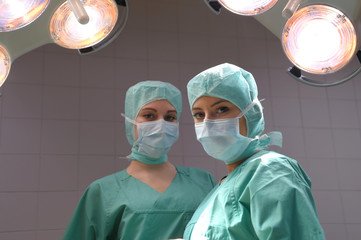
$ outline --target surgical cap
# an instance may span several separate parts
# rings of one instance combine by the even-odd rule
[[[181,112],[182,106],[182,98],[181,93],[176,87],[171,84],[166,82],[156,81],[144,81],[136,84],[129,88],[126,93],[125,104],[125,116],[131,119],[135,120],[138,114],[142,107],[154,101],[161,100],[168,100],[173,106],[177,112],[177,119],[179,120]],[[126,134],[128,142],[132,145],[136,141],[135,134],[134,125],[126,120],[125,122],[126,130]]]
[[[257,86],[252,74],[237,66],[227,63],[225,63],[220,65],[210,68],[200,73],[190,80],[187,86],[189,103],[192,110],[192,108],[196,100],[202,96],[211,96],[224,99],[234,104],[243,112],[254,100],[258,100],[257,96],[258,94]],[[245,115],[247,130],[247,136],[253,138],[260,135],[264,130],[264,120],[261,103],[258,103],[253,106]]]

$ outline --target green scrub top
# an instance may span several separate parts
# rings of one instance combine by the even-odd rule
[[[314,201],[311,192],[311,182],[309,178],[296,161],[275,152],[263,151],[252,156],[232,171],[226,179],[220,185],[216,186],[200,205],[187,225],[184,235],[184,239],[204,240],[208,239],[215,240],[242,239],[251,240],[256,239],[279,240],[286,239],[291,240],[325,240],[324,233],[319,221]]]
[[[211,174],[203,170],[195,168],[187,168],[176,166],[177,174],[172,182],[165,192],[161,193],[155,190],[146,184],[128,174],[125,170],[103,178],[91,183],[84,193],[68,226],[62,240],[113,240],[117,239],[134,240],[152,239],[157,240],[177,238],[182,237],[186,225],[192,216],[197,207],[207,194],[211,191],[215,184],[214,180]]]

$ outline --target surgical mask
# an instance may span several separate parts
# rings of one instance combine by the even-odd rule
[[[126,117],[122,114],[127,120],[137,126],[138,135],[138,139],[134,142],[132,151],[136,150],[137,153],[150,157],[144,161],[140,158],[135,159],[142,162],[148,164],[160,164],[165,162],[167,158],[164,157],[178,138],[179,132],[179,123],[169,122],[162,119],[154,121],[150,121],[139,123]]]
[[[259,102],[257,98],[239,115],[235,118],[218,119],[214,120],[206,119],[203,122],[195,124],[195,128],[197,139],[201,143],[207,154],[219,160],[225,161],[226,165],[248,157],[260,150],[267,148],[267,146],[271,144],[280,145],[281,137],[280,133],[276,132],[271,133],[269,136],[265,134],[260,137],[251,138],[241,135],[239,129],[239,119],[245,115],[253,106]]]
[[[228,164],[238,160],[242,159],[242,155],[247,155],[245,151],[249,145],[254,139],[243,136],[239,133],[239,118],[243,116],[241,115],[235,118],[219,119],[215,120],[205,119],[203,122],[195,124],[195,128],[197,139],[201,143],[207,154],[215,158],[223,161]]]

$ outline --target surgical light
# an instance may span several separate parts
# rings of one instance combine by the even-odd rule
[[[84,7],[89,17],[89,22],[85,24],[81,24],[77,19],[74,14],[71,7],[68,2],[64,2],[55,12],[50,22],[50,33],[55,43],[65,48],[76,49],[85,48],[93,45],[103,40],[113,29],[117,21],[118,16],[118,12],[116,4],[113,0],[86,0],[84,3]]]
[[[219,14],[222,7],[236,14],[250,16],[262,14],[270,9],[276,4],[278,0],[204,0],[205,2],[211,9],[213,11],[217,14]]]
[[[28,1],[20,0],[0,0],[0,32],[4,32],[13,31],[20,28],[24,27],[32,22],[41,15],[48,5],[50,0],[26,0]]]
[[[38,18],[20,27],[10,29],[9,24],[0,27],[9,31],[0,31],[0,44],[2,47],[0,50],[0,86],[5,80],[9,73],[10,65],[20,56],[36,48],[46,44],[55,43],[62,47],[70,49],[76,49],[80,55],[93,53],[100,50],[115,40],[125,27],[129,14],[129,7],[128,0],[0,0],[0,23],[5,23],[10,17],[4,13],[9,9],[17,10],[16,14],[24,17],[24,21],[29,18],[24,9],[28,9],[31,6],[42,13]],[[37,12],[32,9],[32,13]],[[5,14],[8,17],[4,18]]]
[[[218,0],[219,3],[228,10],[234,13],[241,15],[257,15],[262,13],[265,12],[271,8],[276,4],[278,0]]]
[[[325,5],[310,5],[298,10],[286,23],[282,32],[281,40],[284,51],[291,62],[300,69],[313,74],[327,74],[336,72],[345,66],[355,54],[357,42],[357,37],[355,28],[349,18],[341,11],[333,7]]]
[[[11,64],[10,57],[9,53],[7,51],[4,47],[0,45],[0,88],[2,84],[3,84],[9,73]]]

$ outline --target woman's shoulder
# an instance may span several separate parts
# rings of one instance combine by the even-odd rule
[[[265,151],[261,154],[260,154],[250,161],[250,165],[248,168],[253,168],[253,174],[257,177],[253,178],[258,180],[262,179],[267,182],[276,179],[280,180],[285,179],[293,179],[298,181],[296,182],[301,182],[309,187],[311,185],[311,181],[305,172],[296,160],[292,158],[276,152],[270,151]]]
[[[94,181],[88,186],[88,190],[98,191],[104,189],[102,190],[118,186],[120,186],[120,181],[123,179],[127,178],[126,170],[122,170],[122,171],[111,174],[98,179]]]
[[[266,166],[270,166],[282,168],[286,168],[290,170],[291,171],[303,171],[303,170],[297,160],[294,159],[283,154],[271,151],[267,151],[264,156],[261,157],[261,161],[262,165]]]
[[[258,153],[251,157],[250,158],[245,165],[245,166],[250,165],[248,166],[264,167],[270,167],[268,166],[276,167],[280,167],[292,164],[298,165],[298,162],[290,157],[287,156],[277,152],[271,151],[263,151]]]

